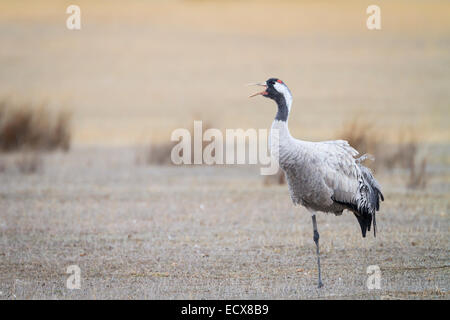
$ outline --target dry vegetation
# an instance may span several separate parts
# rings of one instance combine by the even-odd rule
[[[65,110],[52,111],[48,103],[44,102],[37,105],[29,103],[18,103],[4,98],[0,100],[0,151],[13,151],[26,149],[31,150],[41,150],[45,151],[59,149],[66,151],[70,149],[70,128],[71,114]]]
[[[49,104],[45,102],[35,105],[25,102],[19,103],[3,97],[0,101],[0,152],[4,153],[15,153],[14,157],[9,157],[8,161],[4,158],[0,164],[0,172],[5,172],[11,161],[20,173],[27,174],[39,172],[43,167],[43,161],[42,152],[50,151],[59,149],[64,151],[68,151],[70,147],[71,137],[71,114],[66,110],[52,110]]]
[[[172,164],[170,156],[174,143],[170,143],[160,143],[154,144],[150,143],[147,147],[143,149],[139,147],[136,154],[136,163],[140,165],[142,164],[155,165],[168,165]]]
[[[356,118],[349,122],[345,123],[341,129],[336,135],[336,139],[340,139],[348,141],[351,146],[357,150],[361,154],[371,154],[378,158],[380,147],[380,140],[378,132],[375,131],[373,124]]]
[[[340,139],[347,140],[349,144],[362,154],[368,153],[375,156],[375,161],[366,163],[370,168],[381,170],[391,170],[397,168],[407,170],[409,179],[404,183],[410,188],[424,188],[427,182],[426,165],[426,158],[419,159],[419,144],[417,139],[411,131],[404,130],[399,132],[397,142],[388,144],[383,142],[383,136],[380,130],[376,130],[374,125],[366,121],[359,119],[355,119],[348,123],[344,124],[343,129],[335,136]]]
[[[421,162],[418,164],[413,164],[413,165],[410,169],[409,180],[407,186],[412,189],[424,189],[426,186],[428,181],[427,176],[426,170],[427,164],[426,158],[423,158]]]

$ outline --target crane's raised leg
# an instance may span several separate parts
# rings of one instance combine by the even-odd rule
[[[321,288],[323,285],[321,278],[320,258],[319,247],[319,234],[317,228],[316,216],[315,213],[312,213],[313,230],[313,239],[316,245],[317,260],[318,266],[318,288]]]

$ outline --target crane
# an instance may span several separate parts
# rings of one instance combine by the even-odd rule
[[[318,271],[318,288],[323,286],[320,266],[319,235],[316,218],[316,212],[333,213],[340,216],[345,209],[352,212],[358,220],[362,233],[362,237],[366,237],[366,232],[372,228],[376,238],[376,211],[379,211],[380,200],[385,201],[380,186],[373,176],[370,169],[361,164],[370,155],[366,155],[356,158],[359,153],[344,140],[312,142],[295,139],[291,136],[288,126],[288,119],[293,101],[291,92],[284,82],[276,78],[271,78],[264,82],[254,84],[264,87],[263,91],[255,93],[249,97],[260,95],[275,101],[278,109],[271,128],[271,138],[277,130],[277,139],[279,143],[278,158],[280,168],[284,171],[291,199],[294,205],[302,205],[311,213],[313,228],[313,238],[316,248]]]

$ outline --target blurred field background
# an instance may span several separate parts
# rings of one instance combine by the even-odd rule
[[[271,1],[126,1],[76,1],[82,11],[82,30],[69,32],[64,23],[68,16],[65,11],[70,1],[19,1],[1,1],[0,93],[33,99],[51,98],[55,102],[69,104],[75,111],[75,127],[73,139],[74,144],[121,144],[140,143],[144,139],[167,140],[173,128],[188,126],[192,117],[209,120],[218,128],[268,128],[275,109],[268,101],[250,101],[246,98],[253,89],[243,86],[248,82],[265,80],[273,75],[287,82],[294,96],[294,110],[290,119],[291,134],[308,139],[328,139],[349,117],[360,116],[375,122],[385,134],[395,137],[399,127],[412,127],[420,132],[418,139],[428,142],[441,142],[450,140],[449,117],[450,47],[450,4],[446,1],[377,1],[382,8],[382,31],[369,31],[366,27],[366,9],[371,1]]]
[[[50,1],[2,0],[0,10],[0,298],[448,298],[449,277],[450,145],[450,1],[358,1],[169,1],[119,0],[75,1],[81,8],[81,31],[71,31],[66,28],[66,9],[73,1]],[[361,239],[356,220],[349,213],[337,218],[319,214],[325,285],[324,291],[315,290],[315,260],[309,214],[303,209],[292,209],[286,186],[263,181],[255,167],[168,167],[165,155],[172,130],[180,127],[191,128],[194,118],[217,128],[269,128],[276,112],[274,104],[266,99],[247,99],[255,90],[244,85],[276,76],[286,82],[295,97],[289,124],[293,137],[313,141],[345,138],[361,151],[374,152],[382,166],[374,169],[387,197],[378,219],[380,231],[377,239]],[[365,288],[366,266],[378,263],[384,275],[383,291],[370,292]],[[72,291],[65,289],[65,268],[71,264],[79,264],[83,273],[83,291]],[[366,30],[366,8],[373,3],[381,7],[382,31]],[[158,153],[147,158],[149,144]]]

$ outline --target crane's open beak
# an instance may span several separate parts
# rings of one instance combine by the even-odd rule
[[[259,92],[258,92],[251,95],[248,97],[254,97],[258,95],[266,95],[268,94],[266,90],[263,91]],[[267,88],[267,85],[264,83],[251,83],[247,85],[250,85],[248,86],[252,85],[263,86],[261,87]]]

